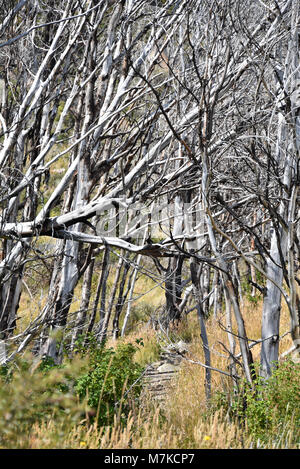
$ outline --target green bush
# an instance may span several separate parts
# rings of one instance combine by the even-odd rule
[[[76,392],[82,400],[85,397],[90,408],[94,409],[95,417],[100,425],[110,425],[117,411],[122,410],[122,418],[126,417],[130,409],[131,400],[137,397],[141,390],[141,382],[139,381],[135,384],[142,372],[143,368],[137,363],[133,361],[133,357],[137,349],[131,344],[120,344],[114,349],[103,346],[94,348],[89,352],[89,362],[88,371],[78,378],[75,385]]]
[[[0,368],[0,448],[9,448],[13,447],[24,448],[29,446],[28,436],[33,425],[53,421],[66,433],[75,425],[86,422],[87,417],[92,422],[96,418],[99,425],[108,425],[112,424],[116,415],[120,416],[120,421],[125,421],[132,406],[132,401],[138,396],[141,389],[141,383],[138,379],[141,375],[143,368],[132,360],[137,349],[131,344],[120,344],[115,348],[98,347],[91,341],[89,348],[84,350],[79,344],[76,355],[72,358],[67,360],[61,365],[56,365],[50,357],[46,357],[34,366],[31,357],[22,358],[7,366]]]
[[[245,426],[255,441],[261,444],[266,444],[271,441],[274,444],[281,439],[285,437],[284,434],[287,428],[294,428],[296,430],[292,437],[294,443],[299,443],[300,433],[300,364],[295,364],[292,360],[287,360],[276,369],[268,380],[263,380],[261,377],[256,380],[254,390],[245,385],[243,391],[234,401],[232,407],[233,412]]]
[[[25,448],[29,446],[28,436],[32,426],[42,421],[49,422],[53,420],[63,428],[68,428],[83,418],[86,408],[85,403],[80,403],[78,397],[73,391],[71,384],[79,369],[77,360],[60,368],[43,362],[36,367],[32,367],[32,356],[27,359],[21,359],[1,369],[0,386],[0,448]]]

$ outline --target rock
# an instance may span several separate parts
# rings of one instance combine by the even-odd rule
[[[188,347],[186,343],[184,341],[180,340],[177,344],[177,351],[182,354],[184,354],[188,352]]]
[[[178,343],[170,344],[170,345],[166,347],[165,352],[169,352],[174,353],[184,354],[188,351],[188,347],[186,343],[184,341],[180,340]]]
[[[170,363],[164,363],[164,364],[158,367],[157,370],[159,373],[163,373],[172,372],[178,371],[178,367]]]
[[[151,398],[163,405],[164,402],[168,395],[170,387],[180,367],[182,361],[182,357],[188,350],[187,344],[181,340],[179,342],[165,347],[160,356],[160,360],[151,364],[146,372],[144,380],[145,391],[147,390],[150,394]]]
[[[155,362],[150,365],[152,369],[156,369],[163,364],[164,364],[164,360],[160,360],[160,361]]]

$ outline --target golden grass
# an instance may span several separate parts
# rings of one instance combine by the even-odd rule
[[[33,272],[38,278],[38,282],[31,276],[29,271],[25,276],[19,305],[17,326],[16,333],[20,333],[25,330],[36,317],[40,314],[47,302],[48,288],[48,283],[44,281],[43,271]],[[164,290],[153,281],[150,277],[144,276],[139,276],[136,283],[133,296],[132,309],[138,310],[143,322],[150,319],[149,311],[154,311],[164,303]],[[82,278],[76,286],[69,312],[70,316],[76,314],[80,308],[82,283]],[[117,266],[115,263],[111,268],[107,284],[107,304],[108,304]],[[55,246],[55,241],[50,238],[41,237],[36,246],[41,249],[45,243],[51,245]],[[94,275],[92,286],[92,291],[90,304],[90,308],[92,308],[98,280],[97,275]],[[126,309],[127,303],[125,303],[124,310]],[[90,313],[88,310],[87,314],[88,318]],[[99,318],[97,314],[96,323]],[[115,301],[117,301],[117,295]]]
[[[135,286],[133,298],[136,298],[132,305],[142,303],[150,305],[155,309],[161,306],[165,301],[165,293],[164,289],[160,286],[156,286],[155,282],[148,277],[141,276],[137,281]]]
[[[51,420],[34,424],[27,435],[19,439],[19,446],[31,448],[64,448],[143,449],[194,448],[205,449],[251,448],[254,444],[249,437],[245,437],[246,430],[241,428],[238,423],[230,420],[224,411],[218,410],[211,414],[207,413],[207,404],[205,394],[205,368],[185,360],[162,409],[150,402],[144,402],[142,409],[136,409],[128,418],[127,425],[120,425],[117,419],[112,427],[98,428],[85,422],[80,423],[76,422],[66,431],[62,424]],[[206,325],[211,354],[211,366],[228,372],[228,334],[220,327],[220,323],[225,325],[225,314],[216,319],[212,317],[207,320]],[[189,351],[187,358],[204,363],[204,354],[197,314],[191,313],[170,336],[174,340],[182,339],[189,342]],[[136,343],[136,339],[143,339],[143,345],[137,345],[138,349],[134,358],[140,364],[145,365],[158,359],[159,347],[156,333],[145,325],[132,331],[121,340],[125,342]],[[164,289],[159,287],[152,290],[155,282],[148,278],[140,277],[135,288],[135,305],[141,308],[145,305],[154,310],[164,302]],[[261,338],[261,323],[262,299],[255,304],[246,300],[242,310],[248,337],[251,341]],[[36,302],[25,288],[20,303],[21,324],[23,329],[34,316],[40,312],[46,298],[42,297]],[[212,370],[212,393],[223,392],[229,396],[232,389],[232,384],[228,377]],[[284,435],[280,441],[270,439],[269,447],[292,448],[291,438],[295,429],[291,420],[289,428],[282,429]],[[290,328],[290,320],[287,307],[283,301],[280,325],[280,335],[285,334]],[[289,349],[293,343],[288,333],[280,342],[280,354]],[[74,312],[79,309],[80,299],[80,284],[76,290],[70,312]],[[259,362],[261,345],[257,344],[251,350],[255,361]],[[237,327],[233,317],[233,331],[237,334]],[[236,353],[239,353],[239,344],[236,336]],[[107,346],[115,346],[116,342],[109,340]],[[112,272],[108,282],[112,283],[114,276]],[[146,295],[140,296],[144,291],[149,291]]]
[[[134,410],[129,416],[126,425],[121,425],[116,417],[114,426],[98,428],[84,420],[81,424],[76,423],[66,431],[62,423],[57,423],[53,420],[33,425],[23,444],[29,448],[132,449],[175,449],[238,449],[253,448],[254,444],[247,432],[247,428],[243,428],[235,421],[230,419],[223,408],[210,413],[205,396],[205,368],[185,360],[177,377],[174,381],[167,399],[161,408],[150,401],[144,401],[142,407]],[[228,356],[221,344],[227,344],[227,334],[223,332],[214,318],[207,320],[207,329],[211,352],[212,366],[227,371]],[[175,337],[188,336],[190,341],[188,358],[204,362],[203,349],[196,315],[190,315],[185,326],[179,326]],[[143,337],[144,347],[139,344],[136,358],[138,362],[146,363],[152,359],[151,354],[157,345],[157,337],[151,329],[145,327],[130,334],[121,340],[133,343]],[[246,304],[244,310],[246,326],[250,339],[260,338],[261,316],[261,302],[255,307],[251,304]],[[295,432],[294,424],[291,420],[287,428],[278,429],[282,434],[282,438],[270,434],[270,442],[263,447],[272,448],[299,448],[292,441],[292,436]],[[228,377],[212,371],[212,385],[213,393],[230,391],[232,386]],[[289,319],[287,311],[283,308],[281,324],[281,334],[289,329]],[[280,346],[281,352],[290,347],[290,339],[284,338]],[[255,358],[259,358],[260,345],[252,348]],[[114,346],[115,342],[111,341],[107,345]]]

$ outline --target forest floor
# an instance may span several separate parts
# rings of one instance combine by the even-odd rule
[[[31,410],[40,406],[34,395],[40,395],[41,378],[38,372],[24,374],[9,396],[3,391],[0,402],[0,447],[33,448],[39,449],[54,448],[152,449],[163,448],[193,449],[264,448],[300,448],[300,368],[299,364],[293,365],[292,374],[288,365],[281,374],[279,384],[275,386],[277,395],[271,393],[265,400],[253,401],[251,395],[247,395],[250,413],[242,420],[238,413],[238,403],[231,378],[216,371],[212,371],[211,380],[212,396],[208,403],[205,391],[206,372],[201,363],[205,363],[200,327],[195,312],[190,313],[177,327],[168,331],[156,331],[149,325],[149,314],[158,309],[164,300],[164,291],[160,288],[152,289],[152,281],[141,278],[136,291],[137,300],[133,308],[133,318],[126,336],[116,342],[111,339],[107,340],[106,349],[114,349],[120,344],[134,344],[135,350],[133,361],[143,368],[143,390],[138,400],[132,401],[130,410],[125,414],[117,413],[112,424],[99,426],[87,415],[75,413],[70,405],[68,418],[60,419],[50,412],[38,411],[39,419],[30,415]],[[206,321],[207,332],[211,355],[211,367],[228,372],[228,340],[224,313],[216,318],[212,316]],[[261,334],[261,314],[262,302],[260,298],[252,299],[246,297],[242,306],[248,338],[252,341],[259,339]],[[287,308],[283,304],[280,327],[280,356],[292,346],[288,333],[290,322]],[[22,296],[20,330],[24,327],[34,313],[29,291]],[[259,363],[260,345],[256,344],[252,349],[254,361]],[[51,402],[61,407],[65,405],[53,396]],[[1,431],[7,432],[6,443],[1,443]],[[79,362],[72,367],[85,367],[85,362]],[[149,290],[147,297],[137,294]],[[233,332],[237,334],[237,326],[233,322]],[[286,404],[287,409],[280,407],[279,402]],[[238,353],[238,341],[236,337],[236,353]],[[184,347],[178,355],[178,347]],[[71,307],[76,311],[76,303]],[[25,417],[25,407],[29,417]],[[57,379],[54,373],[51,380]],[[78,403],[72,402],[75,409]]]

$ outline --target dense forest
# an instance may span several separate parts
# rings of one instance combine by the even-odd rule
[[[0,397],[0,448],[299,448],[300,442],[300,241],[300,0],[1,0],[0,5]],[[144,381],[148,368],[172,348],[181,359],[166,397],[159,407],[147,391]]]

